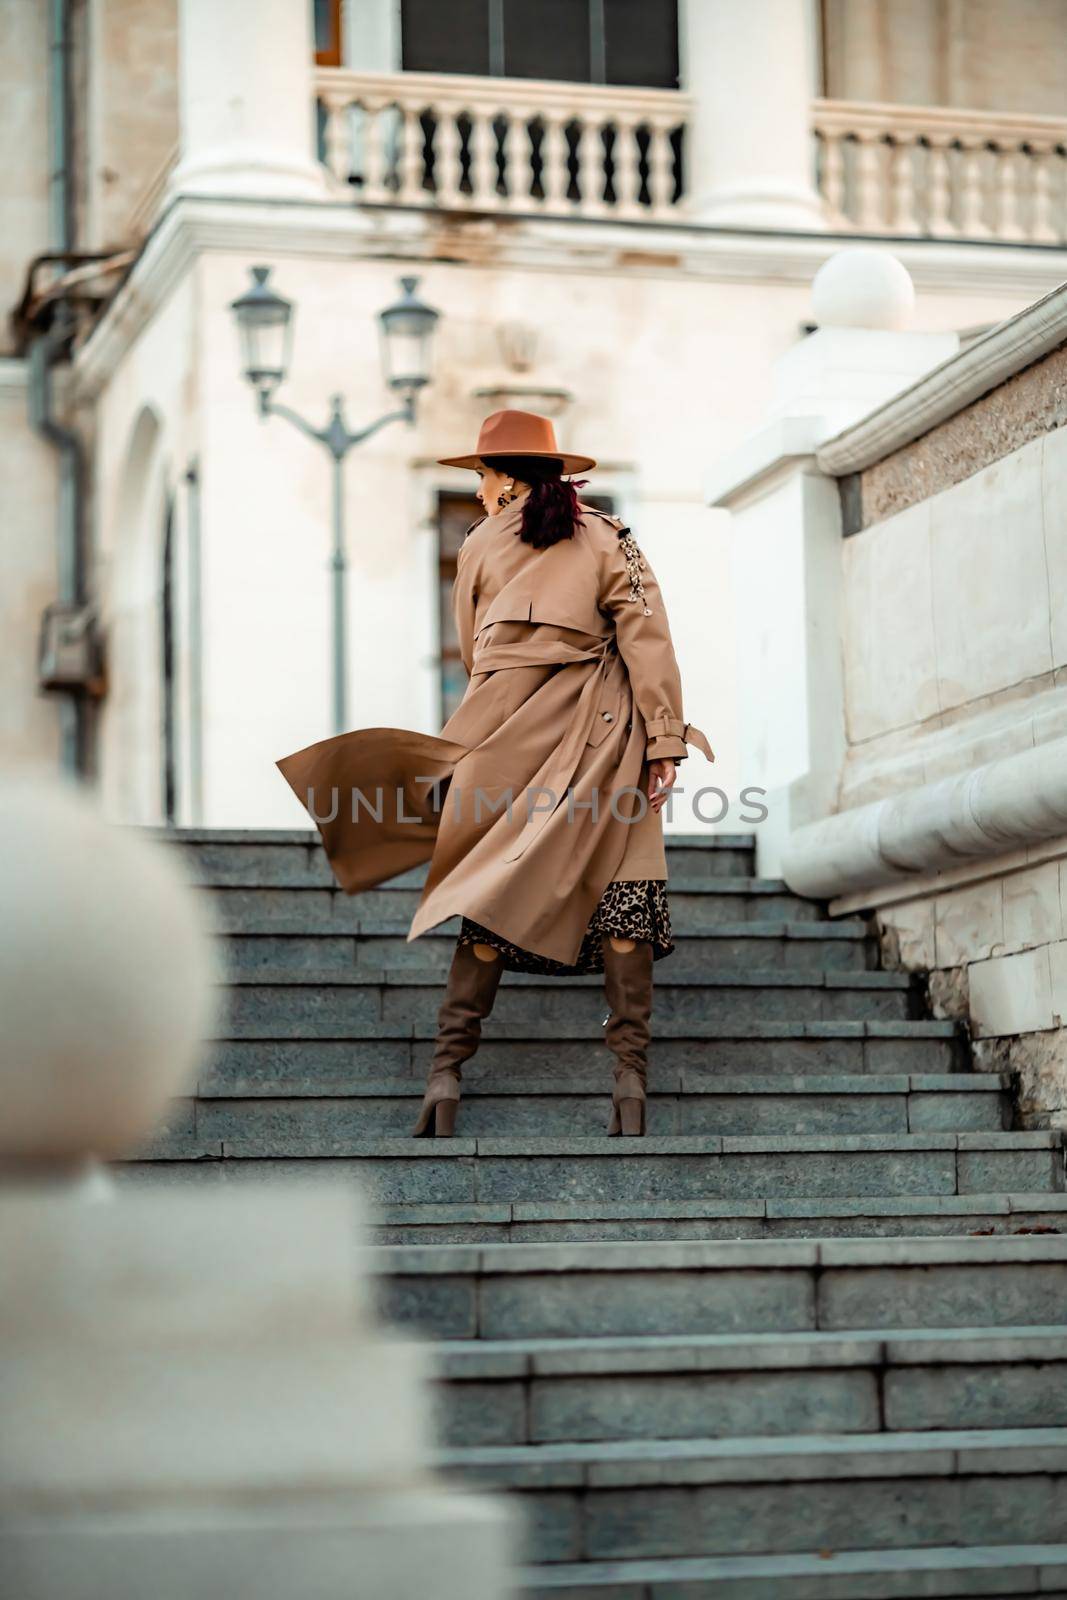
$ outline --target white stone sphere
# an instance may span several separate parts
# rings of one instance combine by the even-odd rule
[[[811,300],[813,316],[820,327],[844,327],[901,331],[908,326],[913,315],[915,295],[912,279],[904,265],[887,248],[857,245],[839,249],[818,269],[812,285]]]
[[[187,1089],[215,1018],[218,971],[211,915],[204,894],[195,890],[175,848],[106,822],[89,790],[70,781],[32,775],[0,782],[0,1089],[0,1155],[54,1160],[84,1155],[127,1155],[146,1138],[171,1097]]]

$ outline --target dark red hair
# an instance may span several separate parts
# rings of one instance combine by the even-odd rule
[[[572,538],[581,514],[575,484],[562,481],[562,459],[525,456],[492,455],[482,458],[485,464],[494,470],[531,486],[522,509],[522,520],[517,536],[536,549],[544,549],[563,539]]]

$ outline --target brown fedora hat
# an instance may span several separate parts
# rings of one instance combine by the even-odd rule
[[[586,470],[596,465],[594,458],[565,453],[558,448],[551,419],[534,413],[506,408],[489,415],[481,425],[475,453],[451,458],[438,458],[438,464],[470,468],[479,468],[487,456],[525,456],[539,458],[553,458],[561,460],[563,473],[568,474]]]

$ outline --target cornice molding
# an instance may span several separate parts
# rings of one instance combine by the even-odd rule
[[[217,251],[349,260],[406,260],[494,268],[807,286],[822,263],[842,245],[857,242],[858,235],[795,234],[719,229],[693,224],[546,219],[540,216],[476,216],[417,208],[355,206],[346,202],[282,201],[188,195],[173,199],[156,223],[127,278],[74,361],[79,394],[89,399],[99,392],[139,334],[200,254]],[[1040,293],[1067,277],[1067,248],[882,240],[903,260],[919,289],[956,289]]]
[[[863,470],[895,453],[1067,341],[1067,286],[1065,282],[952,357],[858,423],[825,442],[816,453],[821,471],[836,477]]]

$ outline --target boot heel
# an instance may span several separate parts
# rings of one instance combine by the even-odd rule
[[[455,1100],[442,1100],[437,1103],[434,1113],[433,1131],[436,1137],[449,1137],[454,1135],[455,1125],[459,1101]]]
[[[640,1136],[645,1134],[645,1100],[637,1097],[623,1097],[618,1104],[621,1131],[624,1136]]]

